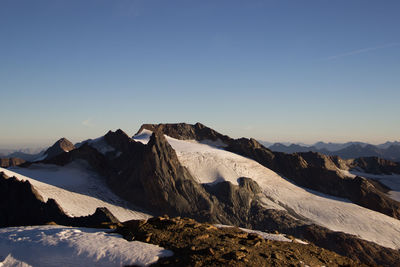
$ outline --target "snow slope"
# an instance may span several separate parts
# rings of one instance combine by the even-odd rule
[[[115,217],[122,221],[134,219],[144,219],[150,217],[150,215],[140,212],[134,207],[114,194],[106,185],[104,179],[88,169],[84,161],[76,161],[64,166],[60,166],[47,164],[34,164],[27,168],[22,168],[18,167],[6,169],[0,167],[0,172],[4,172],[9,177],[14,176],[20,180],[28,180],[40,194],[46,202],[49,197],[55,199],[65,212],[71,216],[86,216],[94,213],[97,207],[105,207],[109,209]]]
[[[290,212],[302,216],[315,223],[333,230],[345,232],[390,248],[400,248],[400,221],[380,213],[362,207],[352,203],[345,199],[337,198],[299,187],[280,176],[276,173],[252,160],[216,147],[191,141],[178,140],[167,136],[167,140],[175,150],[180,161],[200,183],[215,183],[221,181],[229,181],[236,185],[239,177],[249,177],[256,181],[261,187],[266,198]],[[140,139],[133,138],[143,143],[147,143],[151,133],[150,131],[140,132]]]
[[[133,265],[146,266],[155,262],[161,257],[172,256],[172,252],[155,245],[135,241],[129,242],[117,234],[105,233],[108,230],[84,228],[75,228],[59,226],[36,226],[32,227],[16,227],[0,229],[0,255],[3,259],[0,258],[0,266],[33,266],[37,267],[72,266],[114,266]]]

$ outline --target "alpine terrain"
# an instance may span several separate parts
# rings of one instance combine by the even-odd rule
[[[311,151],[288,153],[270,150],[254,139],[233,139],[201,124],[176,123],[172,124],[143,124],[133,137],[121,130],[110,131],[103,136],[73,144],[63,137],[52,146],[31,158],[3,157],[0,162],[0,266],[272,266],[400,266],[400,163],[374,155],[370,157],[342,157]],[[395,144],[387,144],[383,149],[390,149]],[[343,149],[361,145],[354,144]]]

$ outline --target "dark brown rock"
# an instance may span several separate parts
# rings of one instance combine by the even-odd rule
[[[163,258],[151,266],[303,266],[301,265],[318,266],[326,265],[333,266],[366,266],[356,260],[341,256],[333,252],[318,247],[312,244],[305,245],[293,242],[266,241],[260,236],[256,234],[248,234],[235,227],[222,228],[209,228],[211,225],[198,223],[190,219],[174,218],[173,219],[155,220],[150,219],[146,222],[138,223],[128,222],[124,223],[122,227],[117,228],[116,232],[121,233],[128,241],[134,235],[136,240],[147,242],[161,246],[174,252],[173,257]],[[260,243],[256,246],[252,243],[243,243],[244,237],[251,236],[251,239]],[[192,223],[201,225],[195,229],[184,226]],[[181,222],[179,223],[171,223],[172,220]],[[204,231],[208,228],[211,230]],[[146,238],[151,235],[150,239]]]
[[[13,158],[0,158],[0,167],[5,168],[16,166],[17,166],[21,165],[27,161],[24,160],[19,158],[15,158],[11,157]]]
[[[360,168],[366,172],[368,173],[377,174],[384,174],[389,175],[393,173],[399,174],[400,172],[400,163],[376,157],[363,157],[352,160],[351,164],[349,164],[351,168]]]
[[[71,150],[75,149],[75,147],[70,141],[65,138],[61,138],[54,144],[45,151],[46,159],[49,159],[62,153],[71,151]]]
[[[197,123],[193,125],[184,123],[177,123],[175,124],[143,124],[137,133],[139,133],[144,129],[154,132],[158,131],[163,133],[171,137],[182,140],[198,140],[196,141],[208,140],[217,141],[218,139],[227,144],[231,138],[225,135],[220,134],[212,129],[207,127],[200,123]]]

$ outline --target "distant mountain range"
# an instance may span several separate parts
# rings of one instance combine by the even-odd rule
[[[277,152],[291,153],[306,152],[318,152],[327,155],[338,156],[345,159],[364,157],[378,157],[394,161],[400,161],[400,142],[396,141],[390,143],[389,141],[382,144],[376,145],[360,142],[332,143],[318,142],[314,144],[309,146],[305,145],[285,143],[275,143],[271,145],[269,142],[260,142],[271,150]]]
[[[0,157],[5,158],[18,158],[23,159],[27,161],[32,161],[34,160],[42,154],[43,154],[44,150],[43,148],[25,148],[23,149],[0,149]]]

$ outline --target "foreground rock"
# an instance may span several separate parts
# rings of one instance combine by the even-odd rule
[[[166,248],[174,252],[173,257],[163,258],[151,266],[308,266],[366,266],[361,263],[339,255],[311,244],[267,240],[257,234],[245,232],[237,228],[232,227],[226,228],[218,228],[208,223],[199,223],[194,220],[186,218],[170,218],[165,216],[148,219],[148,221],[141,221],[137,220],[125,222],[122,227],[117,228],[117,232],[123,235],[128,241],[135,240],[155,244]]]

